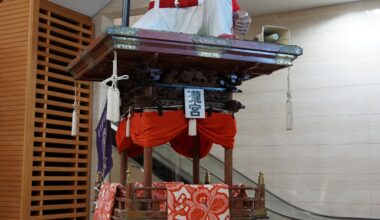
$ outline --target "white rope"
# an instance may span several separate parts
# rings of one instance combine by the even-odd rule
[[[107,86],[108,87],[107,92],[107,120],[111,121],[116,123],[120,121],[120,92],[117,85],[118,81],[122,80],[126,80],[130,77],[127,75],[118,76],[117,73],[117,53],[118,52],[114,51],[113,70],[112,76],[102,81],[102,84]],[[111,82],[111,87],[106,84],[110,82]]]

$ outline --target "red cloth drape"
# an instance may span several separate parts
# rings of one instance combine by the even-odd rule
[[[133,157],[139,155],[143,153],[143,148],[137,145],[133,142],[131,138],[127,138],[126,135],[126,119],[124,119],[119,123],[117,132],[116,133],[116,144],[120,153],[126,151],[128,156],[129,157]]]
[[[164,112],[163,116],[159,116],[157,112],[145,112],[140,114],[138,113],[131,117],[131,125],[130,129],[131,133],[131,138],[127,138],[125,133],[126,123],[125,118],[120,124],[117,133],[117,143],[119,151],[127,151],[127,155],[132,157],[142,153],[142,147],[155,147],[169,142],[174,150],[180,154],[188,157],[192,157],[193,151],[193,137],[188,136],[188,119],[185,118],[183,111],[179,110],[180,111],[172,111]],[[227,148],[233,148],[234,144],[234,138],[236,134],[236,121],[230,114],[218,113],[213,113],[211,116],[197,120],[197,132],[199,137],[200,151],[200,158],[205,157],[210,151],[213,143],[221,145]]]

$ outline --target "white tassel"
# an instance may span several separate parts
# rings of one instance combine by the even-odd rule
[[[132,112],[129,112],[127,117],[126,126],[126,136],[127,138],[131,137],[130,128],[131,113]]]
[[[116,123],[120,121],[120,92],[117,88],[115,89],[114,90],[114,95],[113,100],[114,104],[113,109],[113,118],[112,122],[115,122]]]
[[[116,51],[114,51],[113,70],[112,76],[102,82],[106,86],[108,82],[112,82],[112,85],[108,87],[107,94],[107,120],[111,121],[116,123],[120,121],[120,91],[118,90],[117,83],[120,80],[124,80],[129,79],[129,75],[125,75],[118,77],[117,74],[117,55]]]
[[[290,67],[288,68],[287,85],[287,93],[286,110],[286,130],[293,130],[293,111],[292,98],[290,82]]]
[[[74,104],[74,109],[72,115],[72,121],[71,136],[76,136],[78,135],[79,125],[78,127],[79,121],[78,112],[77,108],[77,104]]]
[[[114,105],[114,88],[112,87],[108,87],[107,92],[107,120],[112,121],[113,121],[114,117],[114,109],[113,111]]]
[[[79,132],[79,114],[78,110],[77,93],[77,85],[78,84],[74,83],[74,100],[73,109],[74,107],[72,114],[72,123],[71,132],[71,136],[77,136]]]
[[[286,130],[292,130],[293,128],[293,111],[292,102],[291,100],[287,100],[286,103]]]
[[[111,121],[116,123],[120,121],[120,92],[117,88],[109,87],[107,91],[107,120]]]
[[[196,119],[189,119],[189,126],[188,135],[191,136],[196,136],[197,134],[197,123]]]

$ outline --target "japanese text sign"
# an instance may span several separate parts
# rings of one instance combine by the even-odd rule
[[[200,89],[185,89],[184,92],[185,104],[185,108],[186,118],[205,118],[205,105],[204,94],[204,90]]]

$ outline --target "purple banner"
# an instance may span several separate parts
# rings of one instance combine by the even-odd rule
[[[112,135],[110,122],[106,120],[107,110],[107,105],[106,103],[102,113],[102,114],[96,129],[96,141],[98,156],[98,172],[102,173],[104,178],[108,173],[109,173],[112,168],[113,164],[112,155]]]

